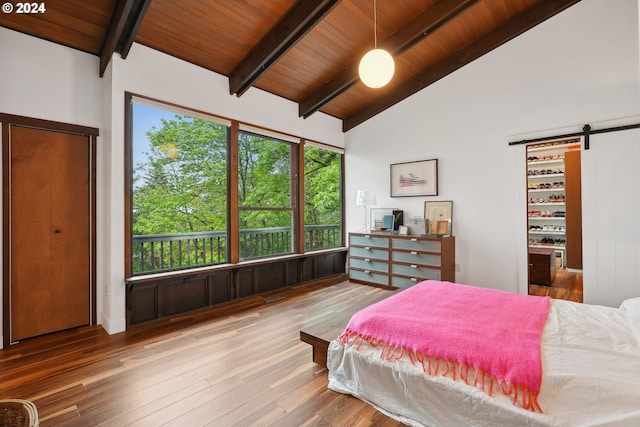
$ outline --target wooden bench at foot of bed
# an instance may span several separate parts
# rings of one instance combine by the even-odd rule
[[[368,288],[373,291],[364,292],[355,299],[349,302],[348,307],[340,310],[332,311],[328,314],[303,327],[300,331],[300,340],[312,346],[312,360],[316,363],[325,367],[327,362],[327,354],[329,343],[340,335],[344,330],[352,315],[358,311],[393,294],[396,291],[390,291],[385,289],[377,288],[372,289],[366,285],[362,285],[364,289]]]

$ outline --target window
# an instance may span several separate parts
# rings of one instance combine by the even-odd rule
[[[271,256],[293,254],[342,246],[342,185],[343,155],[338,149],[302,140],[298,138],[128,94],[127,113],[127,166],[125,179],[129,196],[125,202],[127,211],[126,276],[195,268]]]
[[[178,114],[140,103],[133,103],[133,173],[131,211],[132,274],[207,265],[227,262],[227,149],[229,130],[227,125],[184,114]]]
[[[238,195],[240,234],[240,259],[250,258],[290,253],[293,251],[293,223],[294,213],[291,194],[292,144],[287,142],[241,130],[238,134]]]
[[[342,246],[342,202],[341,198],[342,178],[342,154],[337,151],[307,143],[304,150],[304,207],[305,251],[337,247]]]

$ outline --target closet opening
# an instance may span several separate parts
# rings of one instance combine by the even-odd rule
[[[570,138],[529,144],[526,148],[527,163],[527,206],[528,250],[528,293],[532,295],[546,296],[579,302],[583,302],[582,257],[581,163],[581,138]]]

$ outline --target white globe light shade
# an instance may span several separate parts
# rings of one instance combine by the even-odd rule
[[[386,51],[382,49],[373,49],[366,53],[361,60],[359,64],[359,75],[362,82],[369,87],[374,88],[379,88],[387,84],[393,76],[395,69],[394,61],[391,55]]]

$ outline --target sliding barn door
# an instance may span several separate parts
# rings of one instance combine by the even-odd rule
[[[91,180],[90,142],[88,136],[12,125],[9,129],[9,166],[10,304],[10,326],[11,342],[91,323],[91,206],[90,202]]]
[[[640,296],[640,165],[640,129],[629,130],[592,135],[590,149],[583,152],[582,163],[584,272],[584,303],[607,305],[617,307],[624,299]]]

